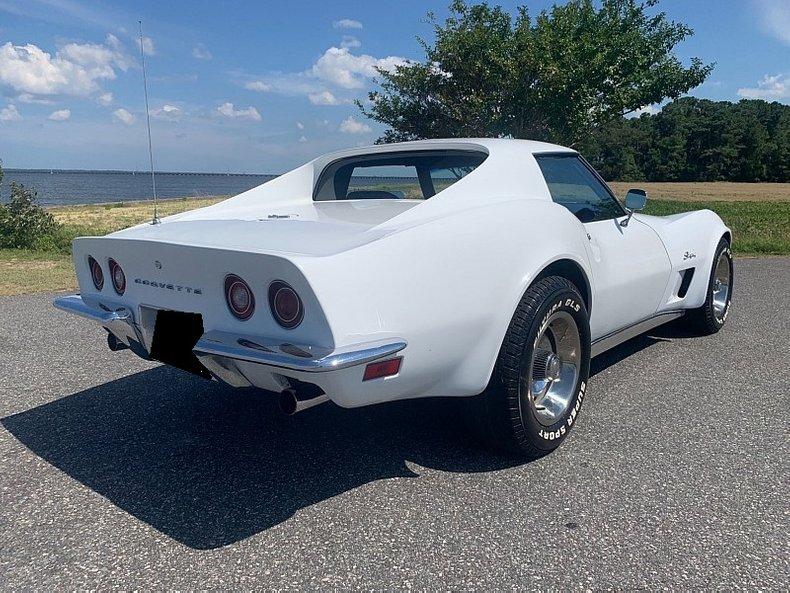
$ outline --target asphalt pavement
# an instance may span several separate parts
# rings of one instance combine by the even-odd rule
[[[727,326],[716,337],[692,337],[678,322],[629,342],[593,361],[593,374],[580,420],[561,449],[537,462],[521,463],[493,455],[470,441],[458,421],[458,402],[433,399],[346,410],[327,404],[290,418],[279,415],[274,398],[251,391],[238,391],[106,348],[103,330],[51,307],[52,294],[0,298],[0,587],[4,589],[298,588],[435,589],[735,589],[787,590],[790,579],[789,419],[790,387],[790,258],[737,259],[735,297]]]

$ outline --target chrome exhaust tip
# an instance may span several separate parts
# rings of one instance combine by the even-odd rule
[[[109,332],[107,336],[107,340],[108,346],[111,351],[115,352],[123,350],[130,348],[118,339],[113,333]]]
[[[324,393],[308,399],[300,399],[297,390],[293,388],[287,388],[280,393],[279,404],[281,411],[286,415],[290,416],[310,408],[329,401],[329,397]]]

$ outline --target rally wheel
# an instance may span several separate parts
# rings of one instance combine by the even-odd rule
[[[726,239],[722,237],[716,249],[710,274],[705,302],[702,307],[688,311],[687,317],[692,325],[703,335],[708,335],[716,333],[724,326],[730,309],[732,295],[734,272],[733,259],[730,246]]]
[[[499,448],[518,453],[527,458],[538,458],[557,448],[564,440],[577,419],[585,395],[590,363],[590,334],[587,308],[576,286],[565,278],[553,276],[541,279],[528,289],[518,306],[506,334],[488,388],[478,397],[483,413],[477,418],[487,439]]]

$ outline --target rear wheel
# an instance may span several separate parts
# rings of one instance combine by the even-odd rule
[[[583,299],[574,285],[564,278],[553,276],[538,281],[526,292],[513,317],[507,332],[489,385],[484,393],[477,398],[483,413],[475,419],[482,425],[489,441],[500,448],[519,453],[530,458],[542,456],[558,447],[567,436],[579,413],[589,376],[590,340],[588,315]]]
[[[706,295],[706,299],[702,307],[692,310],[687,313],[689,320],[702,334],[709,335],[718,332],[724,325],[730,308],[732,293],[734,272],[733,259],[729,243],[726,239],[722,237],[715,252]]]

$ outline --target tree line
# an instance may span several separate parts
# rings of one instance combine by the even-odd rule
[[[379,87],[357,104],[364,115],[387,126],[379,143],[443,137],[509,137],[548,141],[578,148],[607,179],[679,181],[786,181],[790,180],[790,106],[762,101],[717,102],[685,96],[707,78],[715,65],[693,57],[684,64],[675,53],[675,48],[694,33],[690,27],[673,20],[658,7],[658,0],[570,0],[532,15],[526,6],[517,7],[514,14],[497,5],[451,0],[448,17],[442,22],[429,12],[428,19],[433,26],[434,40],[419,39],[426,57],[380,72]],[[625,119],[645,106],[669,101],[660,113]]]
[[[736,103],[684,97],[667,104],[659,113],[642,115],[634,119],[619,118],[601,126],[579,142],[576,147],[606,179],[629,181],[730,181],[753,182],[790,182],[790,106],[761,100],[742,100]]]

